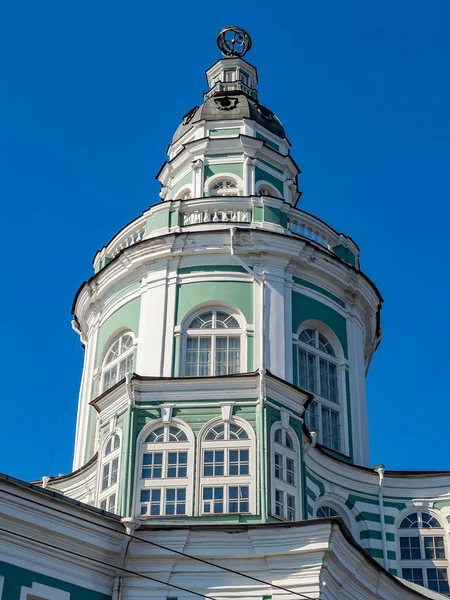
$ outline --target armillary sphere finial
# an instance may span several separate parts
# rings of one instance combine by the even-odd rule
[[[222,30],[219,34],[217,40],[217,44],[224,57],[243,57],[250,49],[252,45],[252,41],[248,33],[242,28],[235,26],[231,26]]]

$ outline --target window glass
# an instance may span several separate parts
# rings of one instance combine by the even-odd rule
[[[124,378],[126,373],[132,371],[134,358],[133,337],[129,334],[123,334],[119,339],[114,342],[107,353],[103,366],[102,383],[103,387],[103,391],[105,391],[114,385],[119,381]]]
[[[113,513],[116,512],[116,501],[118,489],[119,479],[120,445],[120,436],[116,433],[109,437],[104,447],[101,464],[100,487],[98,499],[98,504],[102,510],[106,510]]]
[[[400,533],[399,538],[400,559],[402,576],[406,579],[435,591],[446,594],[449,592],[448,575],[448,566],[446,550],[445,533],[438,520],[427,511],[415,511],[405,516],[400,523],[399,528]]]
[[[273,494],[273,514],[281,518],[288,520],[296,520],[296,507],[297,483],[296,466],[298,459],[293,440],[292,435],[282,427],[277,427],[273,433],[273,440],[274,440],[272,457],[273,463],[273,475],[275,479],[274,485],[275,489]]]
[[[319,443],[341,452],[341,412],[339,395],[338,364],[333,346],[326,336],[317,330],[310,328],[306,328],[299,333],[298,358],[298,385],[314,394],[316,399],[309,405],[305,415],[308,428],[312,431],[316,432]]]
[[[249,435],[244,426],[237,422],[228,422],[214,423],[207,429],[202,440],[202,464],[200,485],[201,489],[201,499],[200,512],[204,514],[238,514],[250,512],[252,476],[251,469],[251,445]]]
[[[239,330],[239,325],[235,317],[225,311],[207,311],[196,317],[191,321],[187,329],[184,371],[186,376],[207,376],[214,375],[218,376],[239,373],[241,360],[241,336]],[[233,330],[234,333],[224,331],[222,330]]]
[[[178,516],[188,514],[188,486],[192,484],[189,480],[189,470],[191,444],[185,431],[177,425],[168,423],[157,426],[149,432],[142,443],[141,454],[140,500],[139,511],[141,516]]]

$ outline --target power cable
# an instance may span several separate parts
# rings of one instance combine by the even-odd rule
[[[116,533],[120,533],[136,541],[148,544],[164,550],[184,557],[219,569],[233,574],[238,575],[261,584],[292,594],[307,600],[315,600],[314,598],[278,585],[235,570],[186,553],[168,547],[127,533],[124,531],[118,531],[112,527],[101,524],[96,524],[102,528]],[[84,522],[91,523],[88,519],[77,515],[73,515],[61,509],[53,508],[54,511],[68,516],[72,516]],[[21,499],[23,497],[8,491],[1,490],[2,493]],[[28,499],[27,501],[42,507],[47,508],[44,504],[37,501]]]
[[[90,560],[103,566],[109,567],[115,570],[119,569],[123,572],[131,574],[161,584],[165,586],[192,594],[208,600],[218,600],[214,598],[189,589],[154,578],[125,568],[116,566],[92,557],[88,557],[80,553],[70,550],[39,540],[37,540],[28,536],[2,528],[0,528],[0,532],[6,533],[34,543],[41,544],[41,545],[58,551],[62,551],[79,558]]]

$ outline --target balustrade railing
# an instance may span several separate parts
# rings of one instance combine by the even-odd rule
[[[291,218],[289,220],[289,230],[293,233],[298,234],[311,240],[323,246],[331,251],[333,246],[335,243],[329,238],[323,232],[307,223]]]
[[[141,225],[136,229],[129,234],[124,237],[120,238],[116,244],[109,248],[108,254],[113,257],[115,256],[122,250],[137,243],[143,239],[145,232],[145,226]]]
[[[122,250],[135,244],[141,241],[144,237],[146,229],[146,218],[143,215],[131,223],[120,232],[103,248],[97,253],[94,259],[94,269],[96,272],[106,264],[110,260],[119,254]]]
[[[252,211],[248,208],[210,208],[212,209],[197,210],[190,212],[185,212],[183,215],[183,226],[187,226],[195,224],[223,222],[250,223],[252,220]]]

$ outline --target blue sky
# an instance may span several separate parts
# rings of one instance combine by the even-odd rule
[[[159,199],[155,175],[165,158],[166,148],[182,116],[200,100],[206,87],[204,72],[219,56],[214,40],[222,27],[239,23],[253,36],[253,48],[247,58],[258,67],[260,100],[278,115],[288,132],[294,158],[301,167],[302,207],[350,236],[360,245],[362,270],[376,283],[385,299],[381,322],[386,334],[370,369],[368,388],[372,464],[384,462],[389,469],[450,469],[448,423],[449,255],[448,249],[450,138],[450,47],[448,36],[450,5],[446,0],[378,2],[345,1],[226,3],[80,1],[76,2],[23,1],[2,4],[0,23],[0,191],[2,202],[3,244],[1,311],[3,319],[0,470],[27,480],[70,471],[79,384],[83,358],[79,340],[70,327],[72,299],[79,285],[92,274],[91,262],[95,253],[117,230]]]

